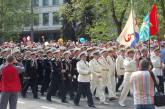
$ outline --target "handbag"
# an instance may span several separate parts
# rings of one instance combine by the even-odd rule
[[[155,76],[152,71],[149,71],[152,78],[154,82],[155,88],[156,86],[157,91],[154,96],[154,102],[156,106],[165,106],[165,94],[164,94],[160,92],[158,84],[156,80]]]

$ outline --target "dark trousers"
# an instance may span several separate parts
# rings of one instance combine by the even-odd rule
[[[1,92],[0,106],[0,109],[7,109],[7,105],[9,101],[9,109],[16,109],[17,106],[18,94],[17,92]]]
[[[163,69],[163,79],[165,83],[165,66]]]
[[[74,102],[74,103],[78,105],[80,100],[81,95],[84,93],[86,94],[88,102],[88,106],[90,106],[94,104],[93,101],[92,94],[90,88],[90,83],[88,82],[79,82],[78,85],[78,91],[75,97]]]
[[[23,73],[19,74],[21,85],[22,87],[23,85],[23,74],[21,74]]]
[[[66,96],[68,92],[70,96],[70,99],[73,99],[74,95],[72,91],[72,86],[71,88],[72,84],[72,81],[70,80],[62,80],[61,82],[61,86],[60,91],[61,101],[64,102],[66,101]]]
[[[78,86],[78,81],[77,80],[73,80],[72,83],[72,88],[73,92],[77,92]]]
[[[28,89],[29,87],[30,86],[32,90],[33,96],[35,98],[39,97],[38,96],[38,80],[36,79],[27,79],[26,81],[25,79],[24,85],[22,91],[22,96],[25,97]]]
[[[52,80],[50,83],[50,85],[48,89],[47,98],[49,100],[51,100],[51,96],[55,93],[56,93],[59,88],[59,83],[61,83],[57,80]]]
[[[164,83],[163,76],[157,76],[159,80],[159,88],[160,92],[164,93]]]
[[[122,83],[124,78],[124,75],[120,75],[119,77],[118,75],[118,81],[116,85],[116,90],[117,92]]]
[[[41,94],[45,94],[43,93],[48,89],[50,81],[50,77],[48,76],[44,76],[43,79],[41,89]]]

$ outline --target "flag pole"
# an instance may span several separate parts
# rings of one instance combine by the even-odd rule
[[[135,18],[134,14],[133,5],[133,0],[131,0],[131,10],[133,22],[133,30],[134,34],[133,32],[134,36],[135,37],[136,37],[135,34],[135,30],[134,23],[135,23],[134,19],[135,21],[134,16]],[[135,49],[135,46],[134,47]]]
[[[149,42],[147,43],[149,43],[148,47],[149,51],[149,55],[151,55],[151,43],[150,39],[151,41],[150,31],[149,29]],[[150,7],[149,0],[148,1],[148,9]],[[148,12],[149,13],[150,13],[149,9]],[[150,14],[149,15],[150,17]]]

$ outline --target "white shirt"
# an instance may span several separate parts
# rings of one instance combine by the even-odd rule
[[[116,67],[117,75],[124,75],[124,67],[123,63],[124,61],[124,57],[120,55],[119,55],[116,60]]]
[[[154,74],[154,75],[158,76],[162,76],[163,74],[162,70],[161,66],[162,68],[161,63],[162,65],[161,58],[160,57],[153,55],[154,56],[150,56],[152,57],[151,60],[151,61],[153,65],[153,70],[152,70]]]
[[[79,60],[81,61],[77,62],[77,70],[79,74],[78,77],[78,82],[90,82],[91,80],[91,71],[89,67],[89,63],[87,61]]]
[[[124,63],[125,72],[132,72],[136,71],[136,61],[135,60],[128,57],[127,56],[124,60],[124,61],[123,65]]]

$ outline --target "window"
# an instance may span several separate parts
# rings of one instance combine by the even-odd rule
[[[43,6],[48,6],[49,2],[49,0],[43,0]]]
[[[43,25],[49,25],[49,13],[43,13]]]
[[[39,14],[35,14],[33,18],[34,24],[35,26],[39,25]]]
[[[33,6],[37,6],[35,7],[39,6],[39,0],[33,0]]]
[[[58,5],[59,4],[59,0],[53,0],[53,5]]]
[[[55,12],[53,14],[53,25],[58,24],[59,24],[60,20],[59,19],[59,13]]]

